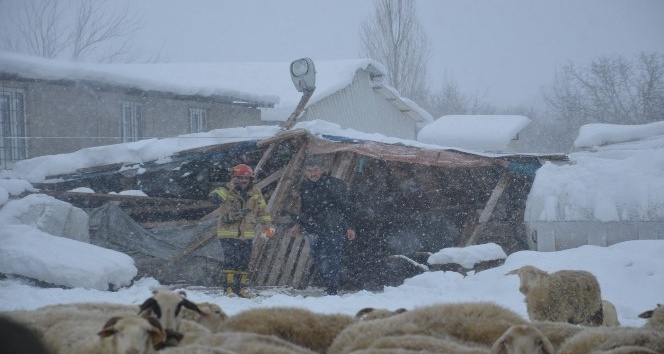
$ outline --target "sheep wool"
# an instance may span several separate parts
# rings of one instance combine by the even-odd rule
[[[363,321],[378,319],[389,317],[403,313],[408,310],[401,308],[395,310],[381,309],[376,309],[371,307],[367,307],[360,310],[356,313],[355,318],[356,320]]]
[[[369,321],[361,321],[343,330],[334,340],[328,351],[329,354],[349,353],[356,350],[369,348],[373,342],[380,338],[388,336],[413,335],[424,335],[444,339],[454,340],[458,342],[491,346],[510,326],[518,324],[527,324],[526,320],[511,310],[490,302],[473,302],[465,303],[433,305],[414,309],[395,316]]]
[[[555,349],[547,337],[546,337],[535,327],[531,325],[513,325],[495,341],[491,349],[492,354],[556,354]]]
[[[558,354],[583,354],[599,352],[610,350],[621,347],[628,347],[632,346],[643,347],[659,353],[664,353],[664,336],[655,331],[643,328],[627,327],[598,327],[596,328],[586,328],[578,334],[570,338],[562,344]]]
[[[351,316],[340,314],[320,314],[306,309],[291,307],[275,307],[273,308],[259,308],[246,310],[228,318],[224,331],[248,332],[275,336],[317,352],[324,353],[338,334],[348,326],[357,321]]]
[[[619,326],[620,324],[615,306],[610,301],[606,300],[602,300],[603,320],[603,325],[609,327]]]
[[[77,320],[60,321],[44,333],[44,343],[54,354],[123,354],[127,353],[144,354],[150,354],[155,353],[157,349],[162,347],[165,339],[165,332],[155,317],[144,317],[136,315],[126,315],[109,318],[105,321],[97,318],[85,321]]]
[[[520,279],[519,291],[525,295],[525,300],[529,317],[533,321],[553,321],[568,322],[574,324],[584,324],[598,326],[603,324],[602,298],[598,279],[590,272],[579,270],[563,270],[550,273],[532,266],[527,265],[511,271],[506,275],[517,274]]]
[[[275,336],[244,332],[219,332],[217,333],[211,333],[198,337],[193,343],[187,344],[181,343],[179,346],[165,349],[160,351],[161,354],[180,354],[199,353],[203,354],[220,353],[253,353],[290,354],[315,354],[315,352],[282,339]],[[187,334],[185,331],[185,339]]]
[[[646,324],[642,327],[649,329],[657,331],[664,334],[664,305],[658,303],[656,309],[646,311],[638,315],[640,316],[638,317],[647,319]]]

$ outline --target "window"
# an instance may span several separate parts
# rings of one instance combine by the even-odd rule
[[[122,142],[132,142],[140,139],[142,135],[142,107],[138,102],[122,101],[122,112],[120,128],[120,135],[122,139]]]
[[[189,108],[189,113],[190,133],[196,133],[203,132],[207,131],[207,110],[200,108]]]
[[[17,161],[28,158],[25,114],[24,107],[24,91],[19,89],[0,87],[0,167],[5,168],[10,168]]]

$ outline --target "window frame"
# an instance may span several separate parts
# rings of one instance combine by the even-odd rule
[[[29,158],[27,126],[25,107],[25,90],[21,88],[17,88],[0,86],[0,167],[5,168],[10,168],[18,161]]]
[[[189,133],[199,133],[207,131],[207,109],[198,107],[189,107]]]
[[[137,141],[141,139],[143,134],[142,133],[143,114],[142,109],[143,105],[137,101],[122,100],[121,105],[120,130],[119,134],[123,143]]]

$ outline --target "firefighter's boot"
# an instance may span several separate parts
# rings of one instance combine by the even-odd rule
[[[234,291],[233,288],[235,283],[235,279],[236,271],[234,270],[224,270],[223,272],[225,273],[226,277],[225,292],[224,294],[229,297],[237,297],[237,295]]]
[[[238,296],[245,298],[253,298],[256,296],[245,289],[248,283],[248,272],[244,271],[238,273],[240,273],[240,288],[238,292]]]

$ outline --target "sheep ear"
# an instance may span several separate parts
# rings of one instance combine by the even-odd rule
[[[148,315],[152,313],[148,312],[149,309],[157,318],[161,318],[161,310],[159,305],[155,299],[153,298],[148,298],[144,303],[140,305],[138,314],[140,315],[145,311]]]
[[[507,354],[507,350],[505,344],[505,340],[502,338],[500,338],[492,345],[491,350],[491,354]]]
[[[117,331],[114,327],[116,323],[120,320],[120,316],[114,316],[109,319],[104,325],[102,330],[98,332],[98,334],[101,338],[105,338],[113,335],[118,332]]]
[[[646,319],[651,318],[654,312],[654,310],[648,310],[638,315],[639,318],[643,318]]]
[[[180,290],[176,292],[178,293],[176,294],[179,294],[182,298],[186,298],[187,295],[185,291],[184,290]]]
[[[510,271],[504,275],[516,275],[514,274],[518,275],[520,270],[521,269],[515,269],[511,271]]]
[[[191,310],[195,311],[200,314],[202,313],[202,312],[198,306],[194,303],[186,299],[183,299],[180,304],[181,305]]]
[[[408,311],[406,310],[408,309],[402,308],[398,308],[400,309],[395,310],[395,314],[400,314]]]
[[[358,311],[355,316],[356,319],[359,319],[363,317],[369,313],[374,311],[375,309],[371,307],[367,307]]]

